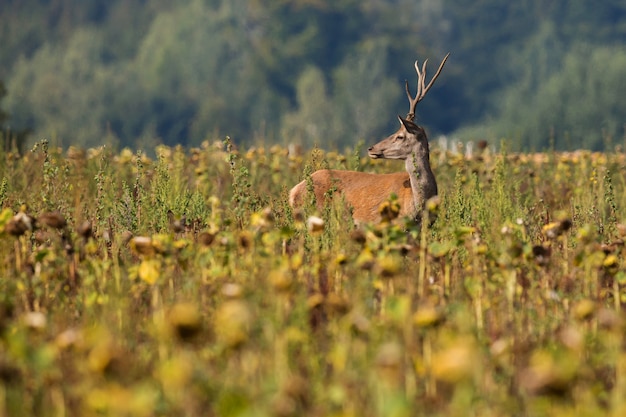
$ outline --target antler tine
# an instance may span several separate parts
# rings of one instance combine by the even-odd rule
[[[405,80],[405,88],[408,100],[409,100],[410,104],[412,104],[412,102],[413,98],[411,94],[409,85],[408,80]]]
[[[428,61],[428,59],[426,59],[423,63],[421,72],[418,72],[419,76],[420,87],[419,91],[420,91],[418,102],[423,98],[426,92],[425,89],[426,69]]]
[[[426,71],[428,59],[423,62],[421,72],[420,70],[418,61],[416,60],[414,65],[417,75],[417,89],[415,97],[412,96],[410,92],[408,81],[405,80],[405,88],[410,105],[410,109],[406,119],[412,121],[415,116],[415,108],[417,103],[421,101],[432,86],[437,78],[440,74],[450,54],[449,52],[442,61],[437,71],[427,86],[425,85]]]
[[[406,119],[413,122],[415,115],[415,108],[420,99],[421,85],[422,87],[421,79],[421,75],[419,67],[418,60],[416,60],[414,64],[415,69],[417,74],[417,84],[416,89],[417,87],[416,93],[414,98],[410,91],[409,84],[407,80],[405,80],[405,87],[410,106],[409,112],[407,114]]]
[[[426,88],[423,92],[423,95],[425,95],[434,83],[437,78],[440,74],[450,54],[449,52],[444,58],[441,63],[437,71],[431,80]],[[425,64],[424,67],[425,69]],[[425,75],[425,70],[424,73]]]

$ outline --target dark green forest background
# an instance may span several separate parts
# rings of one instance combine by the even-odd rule
[[[47,138],[57,145],[90,147],[105,143],[117,146],[148,147],[157,143],[193,145],[230,135],[236,143],[299,143],[329,148],[355,145],[360,139],[369,144],[396,128],[396,115],[407,113],[404,79],[415,85],[414,60],[428,57],[432,74],[445,53],[452,52],[447,67],[425,101],[418,106],[418,120],[428,128],[432,139],[440,134],[464,140],[486,139],[495,144],[505,137],[512,148],[528,150],[588,148],[601,149],[624,141],[626,116],[626,0],[617,0],[205,0],[0,0],[0,79],[6,89],[0,89],[0,126],[13,132],[30,129],[29,141]]]

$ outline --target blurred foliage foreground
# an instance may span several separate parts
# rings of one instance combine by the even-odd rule
[[[155,160],[127,149],[115,154],[105,148],[62,152],[42,142],[24,155],[0,154],[0,416],[82,416],[569,416],[626,415],[626,324],[622,309],[626,301],[626,268],[624,264],[625,206],[624,154],[579,152],[566,154],[509,155],[482,150],[469,156],[437,148],[430,154],[442,195],[428,204],[429,229],[393,221],[355,229],[339,198],[323,213],[292,211],[286,204],[288,189],[315,169],[326,167],[382,172],[403,169],[400,163],[359,158],[359,148],[344,155],[316,150],[301,156],[279,147],[236,150],[227,140],[191,149],[158,147]],[[392,218],[396,202],[391,198],[384,211]]]

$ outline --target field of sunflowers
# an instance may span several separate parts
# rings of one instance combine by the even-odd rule
[[[439,186],[439,198],[429,201],[421,227],[396,219],[356,228],[339,197],[321,213],[312,205],[293,211],[287,204],[288,189],[317,169],[326,167],[377,172],[402,171],[402,163],[363,158],[361,145],[341,153],[261,145],[239,150],[227,139],[192,149],[157,147],[151,156],[130,150],[53,148],[44,140],[23,155],[0,151],[0,416],[333,416],[337,417],[490,416],[626,416],[626,247],[626,155],[622,151],[516,154],[479,145],[473,152],[433,145],[431,161]]]

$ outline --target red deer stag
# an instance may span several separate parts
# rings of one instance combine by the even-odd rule
[[[425,83],[427,59],[420,70],[417,60],[414,65],[417,73],[417,92],[413,98],[407,81],[405,86],[411,109],[404,120],[399,115],[400,127],[398,131],[368,149],[368,153],[371,158],[395,159],[404,160],[406,172],[378,174],[341,170],[318,170],[311,175],[317,206],[321,211],[326,201],[326,194],[331,188],[342,194],[346,201],[353,209],[353,218],[356,223],[381,221],[379,207],[393,194],[397,195],[400,206],[400,216],[420,220],[422,211],[428,199],[437,195],[437,183],[429,162],[429,146],[427,136],[423,128],[413,122],[417,103],[421,101],[435,82],[448,58],[449,53],[442,61],[437,71],[427,86]],[[303,206],[307,192],[307,179],[290,189],[289,202],[292,207]]]

